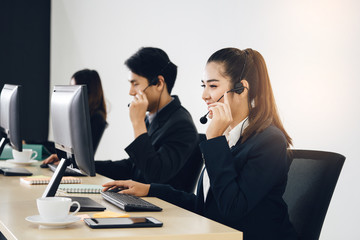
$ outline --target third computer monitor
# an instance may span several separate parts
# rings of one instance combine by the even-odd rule
[[[0,155],[6,143],[9,143],[12,147],[14,149],[18,151],[22,151],[22,142],[20,120],[20,102],[22,90],[20,85],[5,84],[1,92],[0,103],[0,133],[1,137],[0,144]]]

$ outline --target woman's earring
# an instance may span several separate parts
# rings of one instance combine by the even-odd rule
[[[255,103],[254,98],[251,102],[251,107],[254,108],[255,107]]]

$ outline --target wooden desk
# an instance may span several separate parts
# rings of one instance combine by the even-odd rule
[[[146,200],[155,204],[163,208],[163,212],[129,212],[129,216],[153,216],[164,223],[163,227],[159,228],[95,229],[90,228],[80,221],[61,229],[46,229],[25,220],[25,217],[38,214],[36,203],[36,199],[40,197],[45,189],[46,185],[29,185],[20,183],[19,177],[12,177],[0,175],[0,232],[8,239],[40,239],[44,240],[57,239],[145,239],[149,240],[154,239],[184,239],[189,240],[196,239],[219,240],[242,239],[242,232],[236,230],[188,211],[156,198],[145,198]],[[122,210],[104,200],[99,194],[73,194],[70,196],[83,196],[90,197],[103,205],[110,211],[124,213]],[[83,184],[102,184],[110,180],[98,174],[96,177],[82,177]],[[35,175],[47,175],[51,176],[52,172],[48,169],[40,169],[39,164],[33,166],[25,167]],[[0,166],[13,166],[4,161],[0,161]],[[80,214],[87,214],[91,217],[94,212],[81,212]]]

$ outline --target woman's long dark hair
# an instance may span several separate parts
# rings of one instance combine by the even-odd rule
[[[97,71],[93,70],[86,69],[78,71],[71,77],[75,80],[75,84],[78,85],[82,84],[87,85],[88,93],[88,100],[90,116],[93,116],[94,113],[98,112],[103,115],[103,116],[106,121],[107,113],[105,99],[104,97],[103,90],[100,77]]]
[[[208,60],[208,62],[215,62],[223,64],[225,70],[223,74],[226,76],[230,77],[233,87],[237,83],[244,79],[249,83],[249,125],[244,132],[242,142],[246,141],[251,136],[262,131],[272,124],[274,125],[282,131],[286,138],[288,147],[292,144],[292,140],[285,130],[278,114],[277,108],[270,81],[265,61],[261,54],[255,50],[252,49],[240,50],[236,48],[224,48],[212,54]]]

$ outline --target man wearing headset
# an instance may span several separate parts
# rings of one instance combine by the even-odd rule
[[[191,116],[187,110],[182,106],[178,97],[169,95],[174,85],[177,73],[177,66],[171,62],[166,53],[162,50],[158,48],[144,47],[139,50],[124,63],[130,70],[129,75],[130,89],[129,94],[134,97],[133,101],[129,104],[129,114],[134,133],[134,141],[124,150],[130,155],[128,159],[116,161],[95,161],[96,172],[113,179],[131,179],[145,183],[167,183],[178,189],[189,191],[193,190],[191,186],[196,182],[197,174],[200,170],[202,164],[201,159],[201,155],[197,157],[197,161],[193,161],[195,152],[198,145],[198,134]]]

